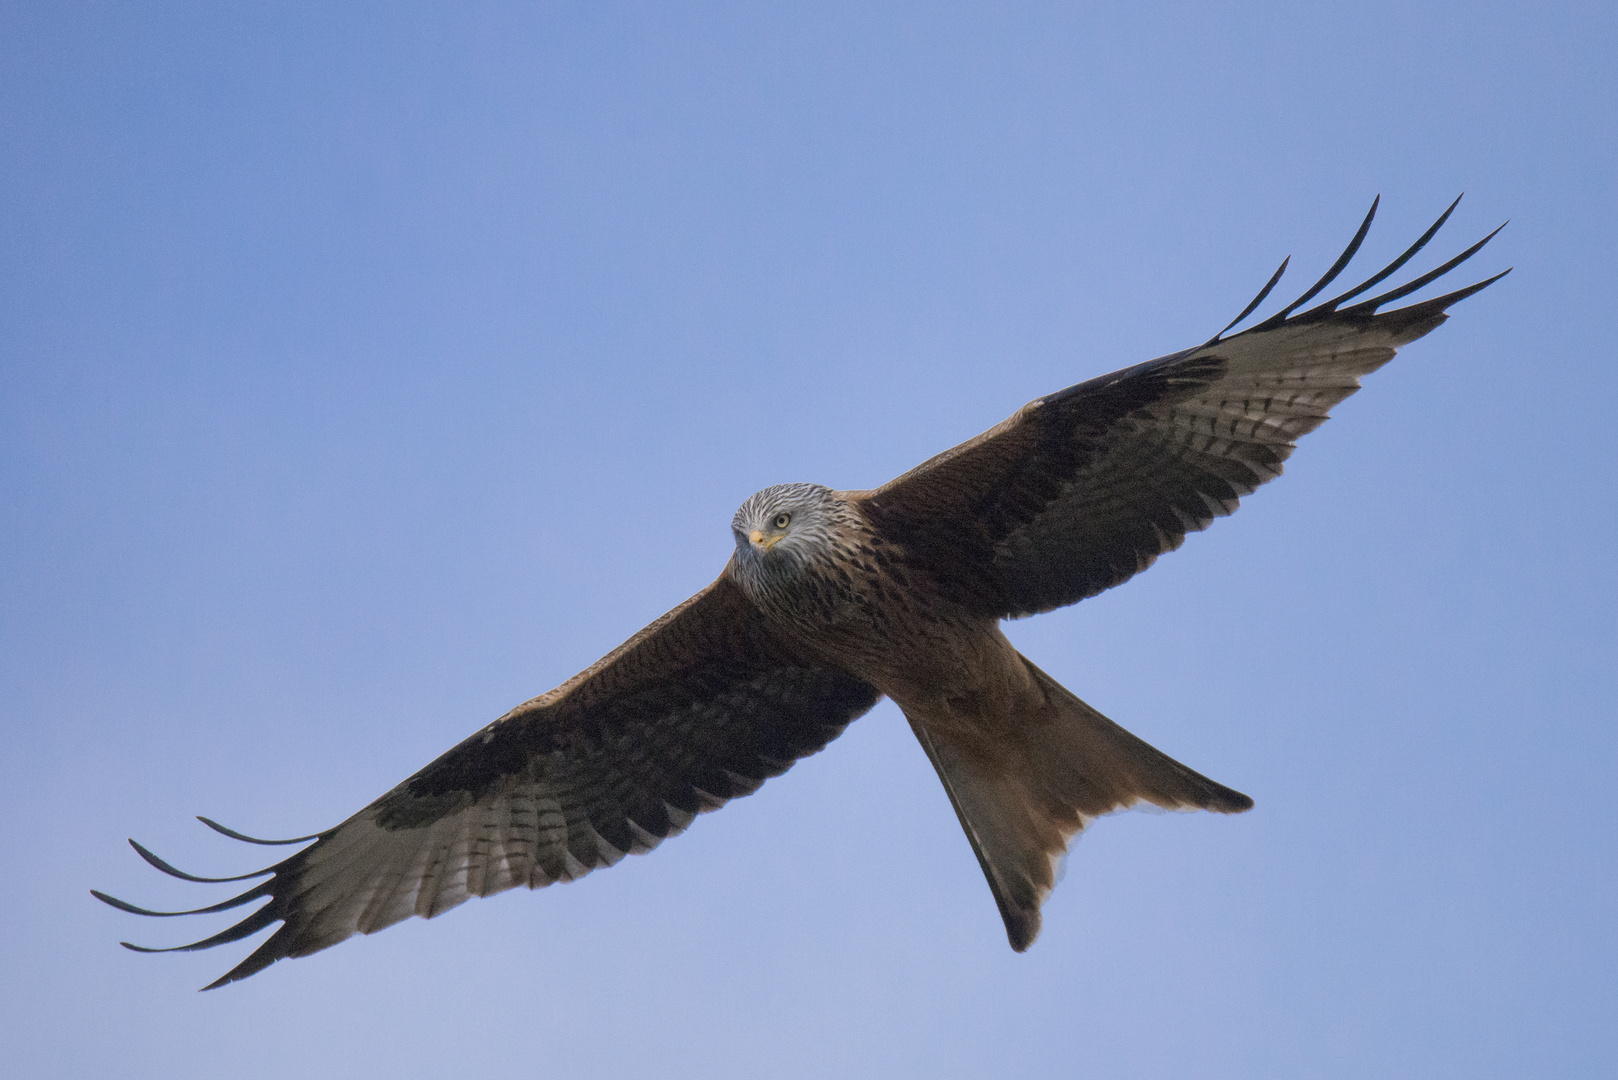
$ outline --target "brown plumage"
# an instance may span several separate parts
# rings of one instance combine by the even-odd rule
[[[822,747],[885,695],[897,702],[940,776],[988,880],[1014,949],[1024,950],[1039,932],[1040,910],[1070,840],[1095,817],[1143,802],[1167,808],[1244,812],[1252,800],[1185,767],[1114,724],[1021,656],[1001,633],[998,622],[1071,604],[1127,580],[1277,474],[1296,443],[1400,347],[1440,325],[1447,307],[1501,277],[1381,315],[1376,309],[1450,271],[1495,234],[1410,284],[1350,307],[1341,306],[1395,272],[1437,232],[1453,206],[1398,260],[1355,290],[1295,315],[1345,267],[1368,231],[1376,204],[1341,258],[1302,298],[1250,330],[1089,381],[1032,402],[1001,424],[873,491],[839,492],[807,483],[768,488],[746,501],[733,520],[737,551],[717,581],[573,679],[501,717],[337,827],[296,841],[260,841],[208,824],[251,843],[314,843],[260,873],[216,880],[184,874],[130,841],[155,868],[192,881],[266,880],[233,899],[191,912],[154,913],[97,892],[105,902],[140,915],[203,914],[268,900],[238,925],[180,949],[203,949],[283,924],[214,987],[415,915],[431,917],[471,897],[572,879],[656,844]],[[1279,272],[1231,327],[1256,309],[1280,277]]]

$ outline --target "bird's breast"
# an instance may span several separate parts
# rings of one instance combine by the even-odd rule
[[[843,548],[832,558],[811,566],[765,598],[760,605],[777,629],[828,663],[848,670],[890,694],[913,687],[953,685],[964,668],[981,669],[981,652],[1000,636],[994,622],[956,609],[905,558],[901,548],[876,540]]]

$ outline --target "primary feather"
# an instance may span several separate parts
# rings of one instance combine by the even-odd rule
[[[1143,802],[1171,808],[1242,812],[1252,800],[1176,762],[1102,716],[1010,648],[997,623],[1073,603],[1125,581],[1280,473],[1295,444],[1400,348],[1444,322],[1446,309],[1504,275],[1384,314],[1377,310],[1454,269],[1495,234],[1405,285],[1344,308],[1397,271],[1436,234],[1455,204],[1397,260],[1356,287],[1296,315],[1348,266],[1375,217],[1376,204],[1332,268],[1298,299],[1246,331],[1225,337],[1267,298],[1281,270],[1226,329],[1203,345],[1099,377],[1033,401],[1002,423],[871,492],[840,492],[804,483],[767,489],[744,503],[733,523],[738,552],[717,581],[562,686],[511,710],[333,829],[284,843],[314,842],[258,874],[206,879],[177,870],[132,840],[135,850],[158,870],[194,882],[266,879],[232,899],[186,912],[153,912],[96,891],[97,897],[127,912],[156,916],[214,913],[266,901],[240,922],[206,939],[165,951],[203,949],[282,926],[211,988],[415,915],[432,917],[475,896],[569,880],[650,848],[824,746],[886,694],[900,704],[945,786],[1001,911],[1012,947],[1025,949],[1039,931],[1039,911],[1070,840],[1097,816]]]

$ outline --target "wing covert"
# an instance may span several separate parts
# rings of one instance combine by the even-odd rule
[[[1349,308],[1339,307],[1397,270],[1431,238],[1453,206],[1393,264],[1353,290],[1299,314],[1290,314],[1326,287],[1347,264],[1367,232],[1376,205],[1336,264],[1299,299],[1248,331],[1099,377],[1032,402],[1005,422],[864,496],[864,510],[885,537],[902,545],[909,561],[927,571],[939,592],[978,614],[1017,618],[1073,603],[1125,581],[1237,506],[1241,498],[1278,474],[1300,437],[1327,420],[1330,408],[1359,389],[1359,378],[1388,362],[1399,348],[1443,323],[1446,308],[1501,277],[1381,315],[1376,309],[1439,277],[1479,250],[1495,233],[1417,280]],[[1279,278],[1279,270],[1236,323],[1255,309]]]
[[[278,921],[283,923],[253,954],[208,988],[246,977],[282,958],[309,955],[357,933],[373,932],[413,915],[432,917],[475,896],[569,880],[653,847],[687,827],[695,816],[753,791],[801,757],[817,752],[881,697],[875,689],[853,676],[802,660],[770,634],[755,610],[725,577],[644,629],[603,660],[555,690],[520,706],[470,737],[343,823],[313,838],[315,843],[263,872],[268,879],[231,900],[192,912],[155,913],[97,893],[114,906],[141,914],[201,914],[269,900],[240,923],[181,950],[199,949],[240,939]],[[135,845],[144,858],[167,873],[195,880]]]

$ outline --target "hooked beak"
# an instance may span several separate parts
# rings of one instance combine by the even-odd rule
[[[781,539],[780,535],[766,538],[762,530],[754,529],[749,533],[749,540],[756,547],[768,551]]]

